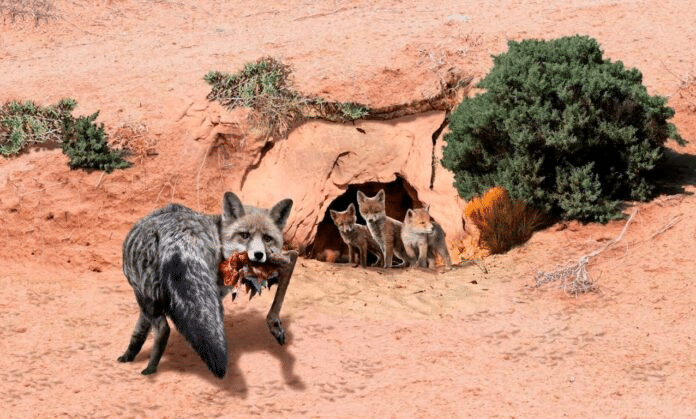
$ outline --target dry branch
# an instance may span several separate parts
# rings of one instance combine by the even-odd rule
[[[575,263],[558,268],[550,272],[539,271],[535,277],[535,288],[553,282],[560,281],[559,287],[567,294],[576,297],[581,294],[594,291],[598,291],[599,289],[590,276],[587,270],[587,266],[592,259],[607,250],[622,239],[626,232],[629,225],[639,210],[634,209],[619,235],[601,248],[589,254],[583,256]]]

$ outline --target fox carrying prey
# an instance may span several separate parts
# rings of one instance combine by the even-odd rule
[[[269,210],[243,205],[234,193],[226,192],[223,199],[223,213],[219,215],[201,214],[181,205],[171,204],[148,215],[136,223],[128,234],[123,245],[123,271],[133,290],[141,311],[127,349],[117,361],[128,362],[135,358],[148,336],[150,329],[154,329],[154,344],[147,367],[141,373],[146,375],[154,373],[166,346],[170,330],[165,316],[169,316],[176,327],[207,365],[213,374],[220,378],[225,375],[227,364],[227,344],[224,330],[222,298],[232,290],[219,280],[218,264],[236,252],[247,252],[251,262],[265,263],[270,259],[284,258],[291,269],[282,271],[277,281],[277,290],[267,317],[267,323],[271,333],[282,346],[285,340],[285,333],[279,318],[279,314],[297,256],[296,252],[280,255],[283,243],[283,230],[292,206],[292,199],[282,200]]]

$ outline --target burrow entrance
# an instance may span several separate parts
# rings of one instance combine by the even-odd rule
[[[422,202],[418,200],[417,191],[402,178],[397,176],[396,180],[388,183],[369,182],[361,184],[351,184],[344,193],[333,200],[326,211],[324,217],[318,226],[314,241],[307,248],[309,257],[332,262],[348,262],[348,248],[341,238],[340,234],[330,215],[330,210],[343,211],[353,202],[357,213],[357,223],[365,225],[365,221],[360,214],[357,199],[357,190],[370,197],[376,195],[380,189],[384,189],[385,193],[386,215],[402,222],[408,209],[422,207]],[[367,263],[372,264],[375,260],[373,255],[368,255]]]

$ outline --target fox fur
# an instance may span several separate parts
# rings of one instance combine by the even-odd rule
[[[406,214],[401,233],[402,240],[413,266],[426,267],[435,267],[435,258],[439,255],[445,263],[447,268],[451,268],[451,259],[446,245],[444,229],[429,215],[429,207],[419,209],[409,209]]]
[[[226,336],[224,331],[222,298],[231,290],[218,284],[218,264],[236,251],[247,251],[251,260],[264,263],[269,254],[280,253],[283,243],[283,229],[293,203],[291,199],[282,200],[269,210],[242,205],[238,197],[232,192],[226,192],[223,198],[223,213],[219,215],[201,214],[179,204],[172,204],[151,213],[136,223],[127,235],[123,245],[123,271],[134,292],[140,311],[129,345],[118,361],[131,362],[139,352],[151,329],[154,329],[154,344],[147,367],[141,373],[146,375],[154,373],[166,346],[170,331],[166,317],[168,316],[215,376],[221,379],[226,373],[228,356]],[[279,319],[279,313],[291,275],[279,279],[275,297],[267,318],[269,329],[280,344],[284,344],[285,334]],[[298,254],[294,253],[293,267]]]
[[[399,266],[405,263],[410,264],[410,259],[407,254],[401,238],[402,223],[386,215],[385,198],[385,193],[382,188],[374,197],[368,197],[360,191],[357,192],[357,199],[360,213],[366,221],[369,230],[372,236],[380,247],[384,260],[384,267],[388,268],[392,266],[393,255],[395,255],[403,261]]]
[[[348,247],[348,253],[349,263],[353,263],[354,259],[353,254],[354,248],[359,251],[360,264],[363,268],[366,267],[367,255],[368,251],[376,255],[378,259],[375,265],[382,264],[382,252],[379,245],[374,239],[368,229],[366,225],[357,224],[357,219],[355,207],[352,202],[346,210],[341,212],[330,210],[330,214],[334,223],[340,232],[341,237]]]

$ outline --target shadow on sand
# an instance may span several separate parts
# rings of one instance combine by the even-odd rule
[[[656,172],[657,195],[667,195],[686,194],[685,185],[696,186],[696,154],[681,153],[669,148],[665,150],[665,159],[664,163]]]
[[[213,384],[239,397],[246,398],[249,390],[242,369],[239,365],[240,359],[244,354],[256,352],[264,352],[270,354],[280,362],[283,378],[286,385],[295,390],[304,390],[306,386],[300,377],[295,374],[294,369],[296,357],[288,350],[293,341],[292,322],[290,318],[281,314],[281,318],[286,334],[286,342],[282,347],[269,332],[264,313],[258,310],[247,308],[243,311],[225,310],[225,331],[228,343],[228,363],[226,376],[221,379],[216,378],[208,369],[181,334],[172,330],[167,347],[159,365],[156,375],[174,371],[189,374],[196,374],[208,380]],[[146,362],[150,352],[144,349],[135,361],[142,360]],[[268,368],[268,364],[256,366],[258,368]],[[174,328],[170,321],[170,327]]]

